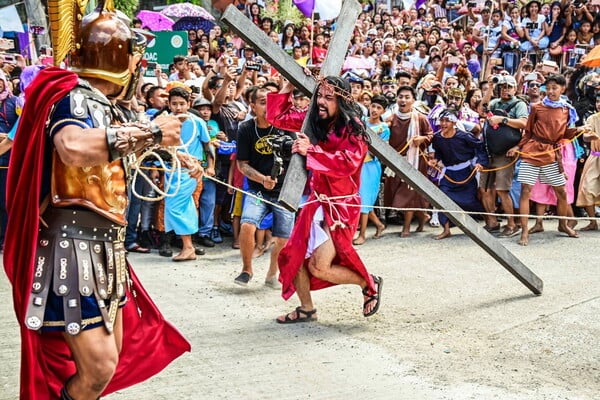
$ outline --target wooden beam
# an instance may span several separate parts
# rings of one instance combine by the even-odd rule
[[[462,212],[463,210],[426,177],[409,163],[375,133],[369,129],[370,143],[369,150],[406,182],[432,203],[438,209],[459,211],[462,213],[446,213],[447,217],[522,283],[537,296],[543,292],[543,281],[537,276],[494,237],[488,232],[469,215]]]
[[[313,95],[316,84],[313,78],[305,75],[302,68],[234,6],[230,5],[223,14],[222,20],[226,23],[282,74],[298,88],[309,95]],[[466,213],[447,213],[450,220],[455,224],[514,276],[536,295],[542,294],[543,282],[493,236],[486,231]],[[368,131],[371,141],[369,148],[380,160],[439,209],[461,211],[463,210],[447,196],[371,130]],[[338,28],[335,32],[325,61],[322,68],[322,76],[339,75],[346,53],[348,44],[355,25],[350,21],[355,21],[361,8],[355,0],[344,0],[338,23]],[[305,163],[305,158],[296,154],[291,159],[279,200],[282,205],[293,212],[297,209],[307,178]],[[308,114],[302,130],[314,141],[314,137],[307,127],[307,121],[314,117]]]

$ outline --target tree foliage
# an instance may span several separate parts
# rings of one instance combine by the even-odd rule
[[[121,11],[127,15],[128,17],[133,18],[134,14],[134,13],[138,8],[139,4],[139,0],[114,0],[115,7],[116,9]]]

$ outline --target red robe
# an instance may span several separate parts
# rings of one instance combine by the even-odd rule
[[[67,378],[75,374],[75,366],[68,347],[61,332],[46,332],[42,334],[28,329],[24,324],[32,283],[38,230],[39,210],[47,135],[45,125],[53,105],[69,93],[77,83],[77,74],[56,68],[47,68],[41,72],[26,90],[27,99],[13,146],[7,184],[7,208],[9,217],[4,252],[4,263],[5,271],[13,287],[14,307],[21,331],[21,362],[20,399],[45,400],[59,398],[59,392]],[[190,345],[182,335],[164,319],[131,269],[132,287],[136,294],[128,293],[129,303],[123,309],[123,345],[116,373],[105,391],[105,395],[130,386],[147,379],[160,371],[185,351],[190,351]]]
[[[330,228],[331,238],[337,254],[332,263],[344,266],[360,274],[368,283],[370,294],[376,293],[373,280],[352,245],[352,241],[360,218],[361,202],[359,194],[361,168],[367,151],[367,145],[360,137],[350,136],[348,130],[344,129],[340,138],[332,132],[328,137],[328,141],[309,146],[306,158],[307,169],[312,172],[310,182],[311,194],[306,205],[302,209],[286,246],[281,251],[278,259],[283,298],[288,300],[296,290],[293,281],[301,266],[309,262],[305,258],[313,217],[319,206],[323,207],[325,222]],[[335,285],[333,283],[321,280],[310,275],[310,289],[315,290]],[[325,195],[331,198],[337,196],[349,196],[341,199],[330,199],[333,204],[326,202],[313,202],[318,195]],[[345,226],[337,226],[336,221],[342,222]]]
[[[290,98],[292,93],[267,93],[267,111],[266,118],[269,123],[276,128],[279,129],[295,132],[300,132],[308,110],[300,110],[294,107]]]

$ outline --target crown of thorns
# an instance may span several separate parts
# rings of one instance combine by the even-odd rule
[[[349,102],[353,102],[355,101],[350,92],[343,88],[337,86],[328,81],[325,77],[321,76],[317,76],[315,79],[318,85],[318,86],[322,86],[328,90],[332,90],[335,95],[340,97],[344,99],[345,101]]]

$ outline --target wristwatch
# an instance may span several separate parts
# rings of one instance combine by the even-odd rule
[[[504,117],[501,122],[503,126],[504,125],[507,125],[508,123],[508,118],[506,117]]]

